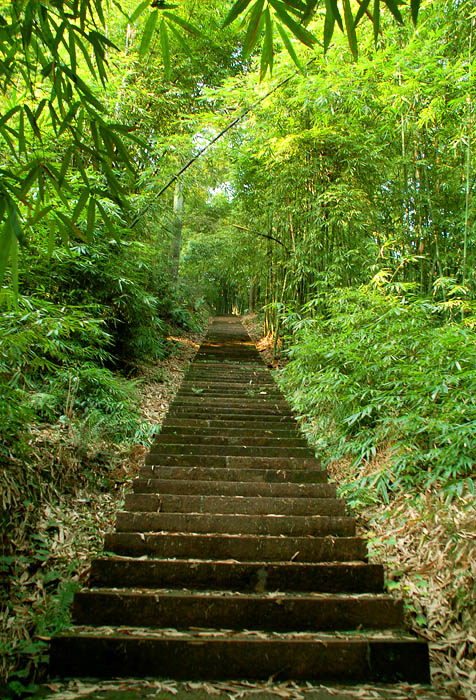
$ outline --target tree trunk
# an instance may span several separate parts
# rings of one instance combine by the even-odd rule
[[[178,272],[180,258],[183,221],[183,182],[179,179],[177,179],[174,192],[173,209],[173,218],[172,227],[173,235],[171,251],[171,273],[174,278],[177,276]]]

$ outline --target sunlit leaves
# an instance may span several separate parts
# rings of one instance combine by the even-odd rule
[[[374,0],[374,9],[373,14],[369,11],[370,0],[359,0],[357,12],[353,15],[351,0],[309,0],[305,3],[298,0],[257,0],[249,8],[250,0],[238,0],[233,6],[225,20],[225,25],[229,24],[245,12],[244,23],[247,27],[244,45],[244,56],[249,56],[253,50],[265,24],[264,18],[269,11],[285,28],[284,33],[288,33],[308,47],[313,47],[316,42],[314,35],[306,27],[321,6],[325,11],[323,34],[323,50],[327,51],[332,38],[335,24],[346,34],[349,46],[353,56],[357,59],[358,43],[355,29],[365,14],[373,24],[376,41],[380,31],[380,0]],[[265,31],[262,45],[261,64],[261,73],[264,77],[267,68],[271,66],[269,62],[270,35]],[[404,20],[399,7],[402,3],[397,0],[382,0],[397,22],[403,24]],[[421,0],[411,0],[411,10],[412,20],[416,25]],[[290,44],[283,39],[283,31],[279,31],[280,35],[287,49]],[[295,62],[295,57],[291,55]]]

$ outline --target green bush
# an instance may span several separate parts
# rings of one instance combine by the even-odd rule
[[[351,455],[356,466],[371,460],[382,446],[391,446],[392,461],[377,472],[359,479],[351,486],[353,490],[371,486],[386,499],[389,491],[400,489],[412,490],[437,486],[450,494],[460,493],[466,488],[474,489],[473,482],[476,448],[476,360],[474,350],[475,336],[470,324],[447,321],[441,313],[441,307],[426,299],[409,300],[363,287],[359,289],[340,289],[307,305],[307,315],[295,315],[287,321],[291,335],[288,353],[290,360],[280,376],[281,385],[291,397],[295,411],[308,418],[308,424],[320,451],[328,461]]]

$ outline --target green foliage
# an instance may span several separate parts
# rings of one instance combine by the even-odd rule
[[[374,1],[373,14],[369,11],[369,0],[359,3],[359,7],[354,17],[350,0],[342,0],[340,8],[337,0],[326,0],[322,2],[315,0],[304,2],[292,0],[256,0],[250,5],[250,0],[236,0],[224,22],[226,26],[244,14],[242,22],[247,25],[243,46],[244,56],[250,55],[263,33],[260,77],[264,77],[268,69],[272,72],[273,64],[273,29],[275,25],[291,58],[299,65],[287,31],[300,42],[308,47],[313,47],[318,40],[307,27],[314,16],[323,9],[325,18],[324,23],[324,49],[328,50],[335,24],[346,34],[349,47],[355,60],[358,54],[357,26],[362,18],[367,15],[372,24],[376,44],[381,30],[379,0]],[[404,21],[396,0],[381,0],[397,22],[403,25]],[[414,25],[417,21],[420,5],[420,0],[411,0],[411,15]]]
[[[466,489],[474,490],[473,480],[476,443],[476,389],[473,328],[467,324],[446,321],[440,305],[421,297],[409,300],[363,287],[359,289],[340,289],[308,304],[306,316],[296,315],[287,321],[293,335],[288,353],[290,360],[280,377],[280,382],[291,397],[295,410],[308,419],[312,435],[328,461],[352,455],[355,475],[365,463],[372,462],[383,447],[391,450],[391,461],[375,472],[355,479],[347,491],[354,493],[366,489],[386,499],[391,491],[438,487],[449,495],[460,494]]]

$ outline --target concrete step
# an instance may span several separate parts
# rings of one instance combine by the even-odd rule
[[[383,594],[268,593],[244,593],[204,591],[173,591],[161,589],[142,591],[132,591],[125,589],[103,589],[83,590],[75,594],[72,612],[74,624],[90,626],[121,625],[136,627],[168,627],[184,629],[195,627],[266,630],[271,631],[318,631],[397,628],[403,624],[403,603],[391,596]]]
[[[199,513],[162,513],[118,511],[116,521],[116,531],[121,532],[162,532],[201,533],[213,533],[265,535],[277,536],[281,535],[300,536],[306,535],[310,537],[331,535],[348,537],[355,535],[355,521],[353,517],[317,515],[313,516],[290,515],[254,515],[238,513],[231,514]]]
[[[146,677],[150,676],[183,679],[283,679],[349,682],[396,682],[403,678],[408,682],[429,682],[428,648],[426,644],[406,635],[394,633],[357,633],[352,635],[314,634],[307,636],[245,633],[231,635],[221,631],[185,632],[181,635],[167,630],[154,632],[146,630],[99,628],[64,634],[52,640],[51,649],[50,672],[54,675],[85,677]]]
[[[139,469],[139,476],[144,479],[155,478],[172,479],[176,480],[227,481],[234,482],[241,481],[245,483],[252,482],[306,484],[327,483],[327,471],[320,469],[281,469],[209,467],[166,465],[147,465]]]
[[[335,516],[345,516],[345,502],[341,499],[334,498],[284,497],[254,497],[237,495],[229,496],[214,495],[156,494],[133,493],[126,495],[124,510],[132,512],[171,513],[233,514],[266,515],[270,514],[312,516],[318,515]]]
[[[137,556],[151,555],[155,557],[188,559],[192,558],[247,561],[341,562],[367,561],[367,552],[366,543],[359,537],[305,536],[272,536],[238,535],[211,533],[204,534],[154,533],[123,532],[105,534],[105,551],[124,556]]]
[[[89,582],[90,587],[114,587],[118,586],[133,588],[205,588],[247,591],[294,591],[371,593],[383,591],[384,577],[382,565],[359,562],[339,563],[257,562],[247,562],[241,563],[236,561],[145,559],[102,557],[92,561]]]
[[[171,479],[149,478],[151,479],[136,478],[131,485],[136,494],[168,494],[191,495],[196,494],[210,496],[238,496],[268,498],[302,498],[311,499],[316,498],[321,499],[328,498],[332,499],[336,497],[336,485],[323,483],[317,484],[310,484],[274,483],[243,481],[232,481]]]

